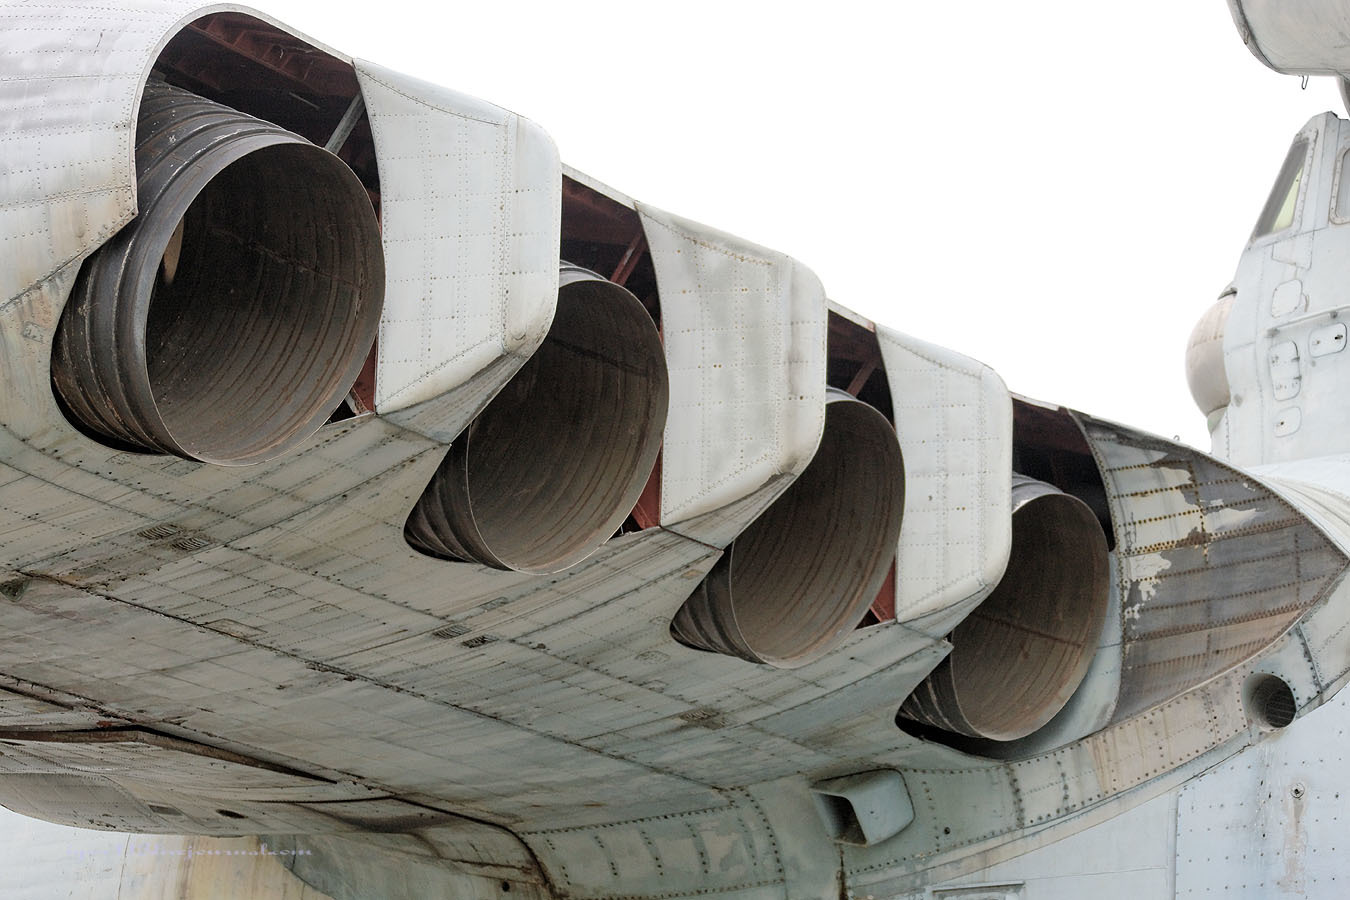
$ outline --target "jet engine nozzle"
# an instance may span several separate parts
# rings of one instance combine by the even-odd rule
[[[1012,547],[1008,565],[997,587],[949,636],[953,649],[906,700],[899,713],[902,717],[969,737],[1008,742],[1034,733],[1064,707],[1087,672],[1105,619],[1109,596],[1108,547],[1100,522],[1086,503],[1043,482],[1014,473],[1012,495]]]
[[[534,573],[560,572],[586,558],[617,530],[638,500],[660,450],[669,398],[669,383],[661,340],[651,316],[632,293],[588,270],[563,264],[555,318],[543,344],[453,444],[408,519],[404,535],[415,549],[442,558],[475,561],[495,568]]]
[[[56,333],[51,371],[54,390],[68,417],[94,437],[111,445],[229,465],[257,463],[283,454],[323,424],[354,382],[374,341],[384,297],[385,275],[379,228],[368,195],[355,174],[338,157],[281,128],[163,83],[146,84],[137,130],[136,163],[140,214],[84,263]]]
[[[890,422],[871,406],[833,389],[828,393],[824,431],[817,452],[801,476],[735,540],[672,621],[671,634],[683,644],[782,668],[798,667],[819,658],[846,638],[862,619],[884,580],[896,550],[904,504],[904,475],[900,446]]]

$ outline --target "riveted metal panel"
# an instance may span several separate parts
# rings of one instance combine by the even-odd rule
[[[1350,740],[1350,700],[1344,693],[1295,722],[1292,726],[1192,780],[1180,791],[1176,827],[1176,898],[1220,897],[1233,898],[1335,897],[1344,894],[1345,829],[1343,820],[1346,798],[1350,798],[1350,762],[1344,750]]]
[[[551,139],[538,126],[496,106],[360,60],[356,66],[374,135],[381,176],[382,221],[388,283],[379,339],[376,408],[415,429],[448,442],[545,339],[556,305],[561,204],[561,164]],[[421,404],[466,385],[470,396],[419,409]],[[491,377],[474,381],[475,375],[491,372]]]
[[[744,792],[730,792],[726,807],[612,823],[595,827],[553,829],[522,834],[561,893],[569,897],[603,900],[607,898],[678,898],[711,895],[749,900],[760,898],[786,898],[785,872],[775,835],[758,801]]]
[[[660,289],[663,333],[670,375],[671,392],[662,463],[661,524],[677,524],[743,499],[779,476],[801,474],[813,456],[824,426],[827,307],[823,288],[812,272],[785,255],[642,204],[638,206]],[[780,479],[780,490],[790,482]]]
[[[1114,720],[1121,721],[1243,662],[1274,642],[1305,611],[1322,599],[1346,566],[1346,557],[1305,516],[1255,478],[1194,450],[1101,421],[1079,417],[1099,463],[1110,502],[1117,543],[1115,555],[1123,627],[1121,693]]]
[[[1008,860],[989,865],[972,874],[938,882],[924,890],[905,895],[904,900],[973,900],[979,898],[1025,897],[1029,900],[1081,900],[1090,896],[1094,900],[1161,900],[1172,896],[1171,887],[1175,794],[1165,794],[1111,819]]]
[[[1336,353],[1337,321],[1347,314],[1341,283],[1350,234],[1339,213],[1332,219],[1332,205],[1342,188],[1350,142],[1350,126],[1329,111],[1311,118],[1295,136],[1287,168],[1301,162],[1294,184],[1287,183],[1294,171],[1284,172],[1278,189],[1297,191],[1285,228],[1253,236],[1237,261],[1231,308],[1223,331],[1224,369],[1231,395],[1222,419],[1212,430],[1215,453],[1244,467],[1346,452],[1350,421],[1344,402],[1344,356]],[[1279,5],[1296,18],[1311,4]]]
[[[11,2],[0,8],[0,108],[4,108],[6,129],[0,137],[0,236],[5,237],[0,268],[0,309],[56,271],[93,250],[135,214],[134,123],[144,78],[159,50],[180,24],[207,12],[245,9],[233,4],[205,4],[191,0],[109,2],[67,2],[44,5]]]
[[[992,369],[964,356],[880,326],[877,335],[894,405],[895,425],[905,461],[905,508],[896,565],[896,618],[912,622],[949,608],[970,606],[993,590],[1006,566],[1012,542],[1010,510],[1012,439],[1012,402],[1005,386]]]

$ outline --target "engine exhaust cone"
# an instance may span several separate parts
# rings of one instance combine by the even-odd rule
[[[904,503],[904,476],[901,452],[893,427],[880,412],[840,391],[828,392],[824,431],[815,457],[795,482],[733,542],[672,621],[671,636],[687,645],[781,668],[794,668],[816,660],[843,641],[858,625],[881,587],[896,551]]]
[[[649,314],[629,291],[587,270],[563,264],[557,306],[550,332],[539,349],[455,442],[406,522],[405,537],[415,549],[438,557],[474,561],[491,567],[533,573],[559,572],[581,562],[615,532],[634,507],[653,468],[662,441],[669,396],[669,383],[660,336]]]
[[[899,711],[902,717],[969,737],[1009,742],[1034,733],[1064,707],[1085,676],[1095,651],[1108,606],[1109,580],[1106,539],[1098,519],[1086,504],[1048,484],[1014,473],[1012,496],[1012,551],[1006,571],[993,593],[948,636],[954,648],[909,697]]]
[[[229,465],[254,464],[283,454],[320,427],[353,383],[372,345],[383,304],[385,274],[378,226],[367,193],[353,172],[334,155],[280,128],[171,86],[147,84],[138,120],[136,158],[140,214],[84,263],[57,331],[52,362],[53,386],[67,414],[92,435],[112,445]]]

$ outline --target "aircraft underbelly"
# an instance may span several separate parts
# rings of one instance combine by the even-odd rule
[[[1222,882],[1228,896],[1294,896],[1328,889],[1342,768],[1324,748],[1350,710],[1337,693],[1350,675],[1350,502],[1339,456],[1247,469],[1164,439],[1011,393],[987,365],[864,320],[830,301],[818,277],[789,256],[630,199],[568,168],[541,127],[496,106],[335,52],[246,9],[181,0],[107,0],[54,7],[7,1],[0,10],[0,100],[13,133],[0,184],[0,805],[67,826],[160,836],[138,841],[34,825],[0,850],[0,880],[38,860],[90,895],[417,897],[437,894],[597,900],[880,898],[971,900],[1193,896]],[[1334,115],[1301,132],[1247,274],[1204,328],[1206,413],[1242,464],[1295,459],[1340,436],[1336,272],[1312,266],[1339,244],[1313,232],[1330,205]],[[1331,13],[1231,1],[1268,53]],[[1254,354],[1251,323],[1268,358],[1246,373],[1222,370]]]

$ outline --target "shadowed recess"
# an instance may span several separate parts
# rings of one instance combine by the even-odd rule
[[[405,537],[416,550],[441,558],[474,561],[496,568],[536,573],[559,572],[584,560],[618,529],[635,505],[652,470],[661,445],[669,398],[669,383],[660,337],[649,314],[629,291],[587,270],[565,264],[561,270],[557,309],[549,334],[537,351],[455,442],[406,522]]]
[[[904,474],[900,448],[893,427],[879,411],[839,390],[828,390],[824,433],[814,458],[797,480],[731,544],[700,586],[681,608],[670,625],[673,638],[689,646],[784,668],[798,667],[819,658],[844,640],[864,616],[882,584],[896,552],[904,503]]]
[[[154,81],[146,86],[137,129],[138,217],[84,263],[57,332],[52,361],[52,382],[67,415],[92,436],[111,445],[229,465],[257,463],[283,454],[321,426],[353,383],[373,343],[383,302],[384,266],[377,222],[366,191],[347,165],[331,154],[282,128]]]
[[[900,707],[901,717],[969,737],[1011,742],[1035,732],[1064,707],[1088,671],[1108,606],[1109,575],[1106,537],[1094,513],[1085,503],[1043,482],[1014,473],[1012,495],[1012,550],[1006,571],[993,593],[948,636],[954,649]]]

